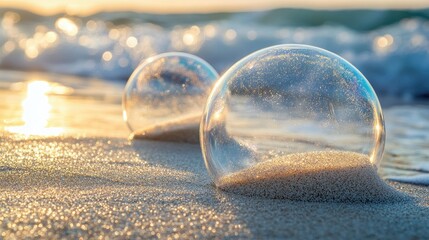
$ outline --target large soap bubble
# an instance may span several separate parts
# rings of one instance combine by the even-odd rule
[[[137,138],[145,138],[159,140],[165,140],[194,142],[198,142],[198,130],[199,123],[207,97],[214,83],[218,78],[217,72],[205,61],[195,56],[184,53],[172,52],[162,54],[149,58],[136,68],[126,85],[123,98],[123,116],[133,134],[132,137]]]
[[[370,84],[358,70],[345,60],[335,54],[319,48],[301,45],[279,45],[255,52],[236,63],[219,79],[209,97],[202,120],[200,132],[201,144],[206,166],[216,185],[222,189],[247,194],[254,194],[277,198],[286,198],[303,200],[364,201],[378,200],[386,198],[394,192],[377,176],[377,168],[382,157],[385,137],[383,115],[376,95]]]

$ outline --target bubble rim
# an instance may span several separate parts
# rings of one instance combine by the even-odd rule
[[[183,52],[164,52],[147,58],[140,62],[128,79],[123,91],[122,96],[122,100],[121,104],[122,108],[122,117],[128,128],[133,133],[136,129],[132,128],[132,127],[129,123],[127,115],[126,104],[126,95],[128,91],[132,84],[132,79],[134,79],[137,75],[141,73],[142,69],[148,64],[149,64],[155,60],[166,57],[182,57],[194,60],[206,65],[211,72],[215,73],[216,79],[213,84],[219,79],[219,73],[215,70],[213,66],[203,59],[198,56],[189,53]]]
[[[301,44],[279,44],[255,51],[244,57],[231,66],[228,70],[224,72],[218,80],[217,80],[208,97],[206,103],[200,123],[200,145],[206,168],[213,182],[217,185],[218,175],[216,167],[212,166],[212,164],[209,160],[208,153],[211,147],[207,148],[205,142],[208,142],[208,138],[205,133],[209,120],[208,114],[213,106],[210,105],[211,100],[216,97],[221,91],[222,86],[227,87],[225,83],[230,76],[235,73],[236,67],[244,64],[254,57],[262,53],[270,50],[281,49],[287,50],[292,49],[297,49],[310,50],[324,54],[338,60],[342,60],[346,66],[361,76],[363,81],[367,83],[369,93],[373,94],[375,111],[379,113],[377,117],[382,127],[378,132],[377,140],[378,146],[371,155],[376,158],[370,161],[376,169],[380,166],[384,153],[386,133],[384,117],[378,97],[374,89],[371,84],[367,79],[355,66],[345,59],[338,55],[325,49],[311,45]]]

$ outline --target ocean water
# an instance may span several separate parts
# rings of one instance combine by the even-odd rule
[[[167,51],[182,51],[197,55],[208,61],[221,73],[238,60],[256,50],[273,45],[288,43],[309,44],[327,49],[342,56],[356,66],[369,79],[379,96],[390,96],[409,101],[429,97],[429,9],[415,10],[356,10],[330,11],[294,9],[280,9],[256,12],[169,15],[126,12],[101,13],[83,17],[69,16],[62,14],[51,16],[40,16],[33,13],[12,9],[0,9],[0,68],[7,69],[44,71],[83,76],[91,76],[122,81],[126,81],[133,70],[141,61],[150,56]]]

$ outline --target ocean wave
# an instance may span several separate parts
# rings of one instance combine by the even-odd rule
[[[429,98],[429,10],[362,10],[330,11],[295,9],[280,9],[265,11],[244,13],[178,14],[170,15],[123,12],[103,13],[82,17],[59,15],[45,17],[19,10],[3,9],[0,12],[0,68],[9,69],[46,71],[58,73],[105,78],[125,81],[137,65],[147,57],[163,52],[172,51],[180,51],[192,53],[208,61],[221,73],[239,59],[256,50],[273,45],[288,43],[309,44],[327,49],[342,56],[358,68],[369,80],[379,95],[399,97],[406,99]]]

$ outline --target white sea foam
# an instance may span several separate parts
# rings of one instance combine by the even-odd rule
[[[388,177],[389,180],[406,183],[420,185],[429,185],[429,174],[418,174],[420,175],[406,176],[400,176]]]
[[[82,18],[63,16],[45,17],[26,12],[0,10],[0,17],[3,23],[0,29],[0,68],[49,71],[54,72],[126,80],[137,65],[148,56],[167,51],[181,51],[193,53],[208,61],[221,73],[239,59],[256,50],[272,45],[288,43],[308,44],[325,48],[342,56],[356,66],[369,80],[379,95],[388,95],[410,99],[427,96],[429,92],[429,72],[426,67],[429,60],[429,15],[427,10],[417,11],[384,11],[378,10],[356,11],[318,11],[290,9],[281,9],[254,13],[163,15],[119,12],[98,14]]]

